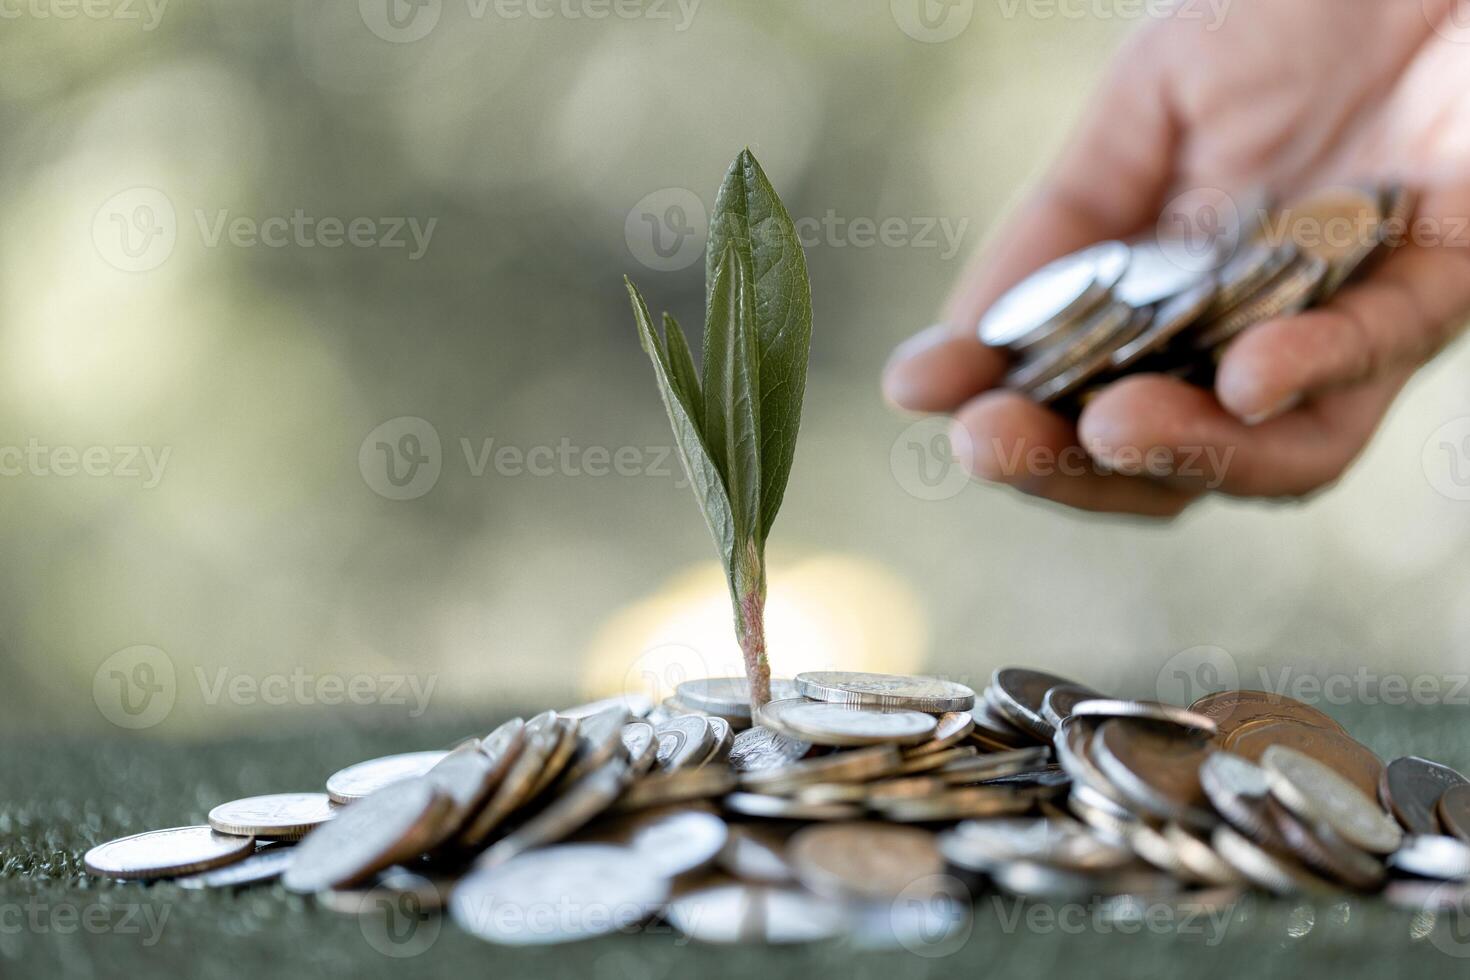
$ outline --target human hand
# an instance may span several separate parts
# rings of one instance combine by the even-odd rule
[[[1470,307],[1470,60],[1470,12],[1463,0],[1344,3],[1339,0],[1235,0],[1218,31],[1178,18],[1152,24],[1127,41],[1075,136],[1054,167],[962,278],[943,312],[943,321],[897,348],[885,372],[884,392],[895,405],[911,411],[954,413],[956,455],[976,476],[1078,508],[1171,517],[1209,490],[1250,497],[1300,497],[1333,482],[1359,454],[1408,377],[1457,333]],[[1258,323],[1233,340],[1219,365],[1213,392],[1161,374],[1137,374],[1113,383],[1089,401],[1076,423],[1013,391],[997,388],[1007,368],[1007,353],[981,345],[974,330],[979,317],[1004,291],[1046,262],[1097,241],[1148,231],[1171,196],[1190,189],[1267,187],[1279,200],[1338,183],[1401,180],[1421,195],[1407,243],[1319,309]],[[1095,465],[1037,470],[1015,464],[1037,450],[1052,460],[1085,454]],[[1164,463],[1203,458],[1230,461],[1219,473]]]

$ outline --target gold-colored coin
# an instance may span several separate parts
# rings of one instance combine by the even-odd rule
[[[933,834],[923,830],[871,822],[810,827],[799,831],[790,841],[788,853],[799,880],[812,892],[832,899],[891,902],[896,899],[915,881],[944,872],[944,861],[936,846]]]
[[[1317,256],[1300,256],[1252,297],[1244,301],[1232,311],[1205,325],[1195,340],[1195,348],[1203,350],[1218,350],[1243,331],[1260,322],[1297,313],[1306,307],[1328,272],[1329,264]]]

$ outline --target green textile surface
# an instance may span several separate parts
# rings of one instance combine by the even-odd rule
[[[11,736],[0,756],[0,977],[351,977],[564,977],[594,980],[723,976],[760,978],[838,976],[886,980],[911,976],[1082,977],[1395,977],[1470,976],[1470,919],[1466,915],[1410,913],[1370,897],[1300,903],[1249,897],[1224,921],[1176,918],[1130,932],[1094,921],[1084,905],[1054,920],[1050,909],[984,896],[977,901],[971,935],[961,948],[938,956],[856,948],[850,941],[792,948],[720,948],[687,943],[662,925],[593,942],[545,948],[499,948],[469,937],[445,919],[434,937],[402,945],[414,955],[390,958],[369,939],[370,926],[272,886],[240,891],[191,892],[166,884],[148,886],[95,881],[82,873],[82,855],[93,843],[143,830],[195,823],[217,802],[251,794],[314,788],[335,768],[375,755],[442,746],[483,725],[446,726],[438,722],[409,729],[298,731],[190,745],[123,736],[91,739]],[[1334,714],[1382,756],[1418,754],[1470,770],[1470,710],[1444,706],[1334,709]]]

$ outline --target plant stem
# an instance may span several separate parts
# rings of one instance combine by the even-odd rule
[[[732,596],[735,606],[735,627],[743,656],[746,675],[749,682],[753,716],[770,698],[770,674],[767,656],[764,623],[764,610],[766,595],[766,580],[763,551],[755,541],[750,540],[731,580]]]

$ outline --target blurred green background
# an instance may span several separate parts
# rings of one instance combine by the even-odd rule
[[[711,544],[669,450],[670,434],[621,289],[622,274],[697,329],[702,293],[701,218],[731,157],[750,144],[807,234],[816,319],[803,437],[773,547],[771,649],[778,674],[821,665],[934,671],[978,683],[1002,662],[1044,664],[1102,685],[1149,689],[1179,651],[1216,646],[1226,660],[1412,674],[1462,671],[1469,630],[1466,485],[1454,420],[1470,414],[1465,350],[1452,351],[1416,380],[1359,466],[1334,490],[1299,506],[1210,501],[1166,527],[1061,512],[991,488],[956,485],[934,452],[936,431],[890,413],[878,397],[877,375],[891,346],[927,323],[964,261],[1057,147],[1129,22],[1111,16],[1007,16],[1013,5],[962,0],[938,28],[913,19],[908,1],[495,5],[462,0],[101,4],[106,16],[62,16],[66,3],[36,0],[0,24],[0,465],[0,724],[18,730],[117,731],[171,739],[287,725],[351,724],[494,712],[495,705],[562,704],[619,688],[726,670],[736,657]]]

